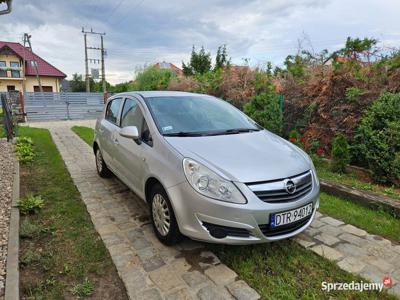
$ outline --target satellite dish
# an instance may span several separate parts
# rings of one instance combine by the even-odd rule
[[[0,0],[0,7],[4,6],[4,2],[6,7],[6,8],[2,10],[0,10],[0,15],[9,14],[11,12],[12,8],[12,0]]]

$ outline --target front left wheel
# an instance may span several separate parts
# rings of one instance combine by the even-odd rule
[[[154,230],[157,237],[160,241],[166,245],[173,245],[179,242],[182,238],[182,234],[180,233],[173,209],[169,199],[164,189],[160,184],[155,184],[151,190],[150,197],[150,210],[151,218]]]
[[[95,150],[96,166],[97,171],[100,176],[100,177],[107,178],[112,176],[112,173],[108,168],[104,160],[100,149],[97,146],[96,152]]]

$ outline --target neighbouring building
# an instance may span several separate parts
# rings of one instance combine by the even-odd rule
[[[174,75],[181,76],[183,75],[183,73],[182,69],[181,69],[175,65],[174,64],[163,61],[164,62],[159,62],[154,65],[155,68],[162,69],[166,69],[170,70],[176,74]]]
[[[66,75],[58,69],[19,43],[0,41],[0,92],[17,91],[23,91],[25,86],[25,92],[40,92],[38,81],[36,77],[36,65],[42,86],[44,92],[60,92],[61,84]]]

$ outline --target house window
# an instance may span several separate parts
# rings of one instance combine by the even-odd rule
[[[37,67],[38,66],[37,61],[33,60],[30,61],[32,67]]]
[[[7,77],[7,71],[0,69],[0,77]],[[6,62],[4,61],[0,61],[0,68],[2,67],[6,67]]]
[[[11,73],[11,77],[16,78],[20,78],[20,71],[18,70],[12,70]],[[20,68],[20,66],[19,62],[10,62],[10,67],[15,68]]]
[[[43,93],[44,92],[53,92],[53,87],[51,86],[42,86]],[[34,92],[40,92],[40,87],[38,86],[34,86]]]

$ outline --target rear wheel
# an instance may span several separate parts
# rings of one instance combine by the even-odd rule
[[[151,190],[150,197],[150,210],[151,218],[154,230],[157,237],[161,242],[167,245],[173,245],[180,241],[182,237],[176,220],[172,206],[168,197],[164,189],[160,184],[155,184]]]
[[[105,162],[104,161],[101,151],[99,148],[97,148],[95,154],[96,161],[96,165],[97,171],[100,176],[101,177],[106,178],[111,177],[112,173],[108,168]]]

